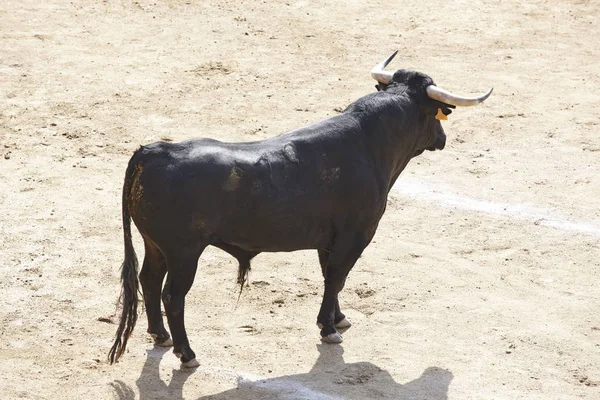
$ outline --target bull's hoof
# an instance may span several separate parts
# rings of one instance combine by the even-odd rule
[[[343,329],[347,329],[351,327],[352,325],[348,319],[346,318],[345,318],[336,324],[335,325],[336,328]]]
[[[164,347],[169,347],[173,346],[173,342],[171,338],[168,338],[160,342],[159,341],[155,341],[155,345],[157,346]]]
[[[195,358],[191,360],[186,362],[182,362],[181,365],[182,368],[195,368],[199,366],[200,365],[198,361]]]
[[[165,347],[169,347],[173,346],[173,342],[171,338],[169,337],[165,338],[160,336],[156,334],[150,334],[153,339],[156,346]]]
[[[341,335],[337,332],[335,332],[328,335],[321,338],[321,339],[324,343],[337,344],[342,343],[343,339]]]

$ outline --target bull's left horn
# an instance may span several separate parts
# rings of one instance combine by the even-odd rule
[[[393,73],[389,72],[383,70],[391,61],[396,55],[398,51],[396,51],[392,54],[386,59],[375,66],[371,71],[372,77],[380,83],[384,84],[388,84],[392,81]]]
[[[428,96],[433,99],[450,105],[459,106],[473,106],[478,104],[484,101],[492,94],[493,88],[491,89],[485,94],[475,97],[465,97],[457,95],[442,89],[434,85],[429,85],[426,89]]]

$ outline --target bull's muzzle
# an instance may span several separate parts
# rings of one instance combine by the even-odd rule
[[[445,134],[440,134],[442,135],[439,135],[436,141],[433,146],[432,146],[426,149],[428,150],[431,151],[439,150],[443,150],[445,146],[446,142],[446,138]]]

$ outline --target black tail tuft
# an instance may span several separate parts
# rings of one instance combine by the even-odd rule
[[[138,296],[137,298],[138,286],[137,270],[138,262],[134,252],[133,257],[126,260],[122,266],[122,275],[121,279],[123,285],[120,298],[120,302],[122,306],[122,312],[120,322],[117,331],[115,341],[109,352],[108,358],[111,364],[117,361],[125,351],[128,339],[132,333],[138,318]]]

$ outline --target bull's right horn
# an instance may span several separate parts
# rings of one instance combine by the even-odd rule
[[[489,90],[486,94],[474,97],[465,97],[457,95],[442,89],[434,85],[431,85],[426,88],[427,93],[430,98],[441,102],[447,104],[457,106],[473,106],[478,104],[484,101],[492,94],[493,88]]]
[[[380,83],[384,84],[388,84],[392,81],[393,73],[389,72],[383,70],[391,61],[396,55],[398,50],[386,59],[375,66],[371,71],[372,77]]]

